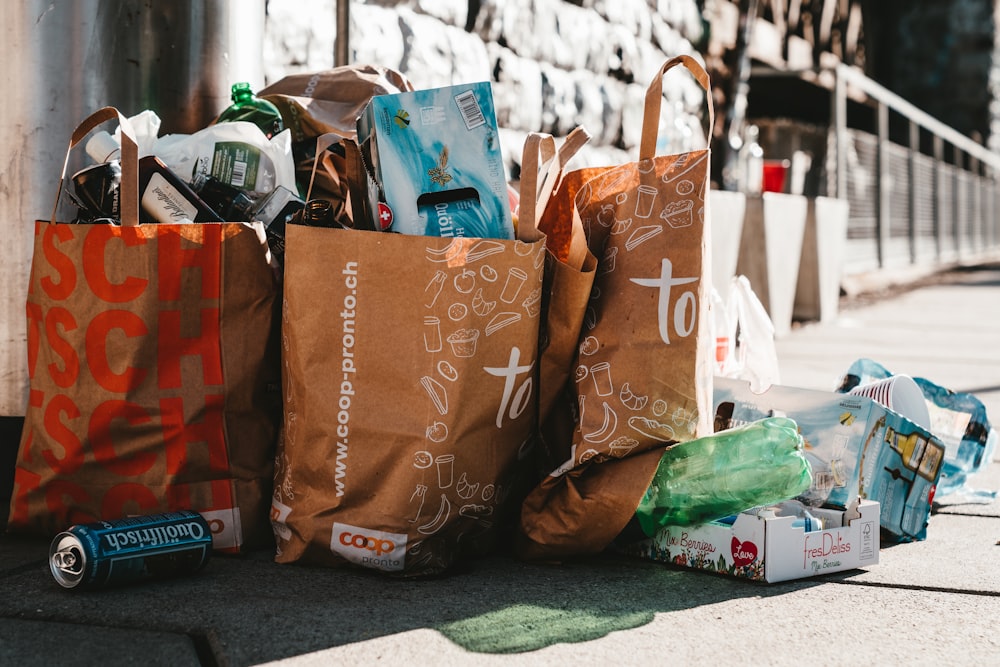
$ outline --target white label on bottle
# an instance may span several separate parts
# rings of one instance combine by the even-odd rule
[[[231,142],[217,142],[215,145],[210,173],[215,178],[234,187],[258,193],[260,187],[269,192],[273,187],[266,187],[260,167],[261,157],[261,151],[252,145],[237,141]]]
[[[142,208],[159,223],[172,223],[193,222],[197,214],[197,207],[189,201],[159,173],[153,173],[142,195],[141,202]]]

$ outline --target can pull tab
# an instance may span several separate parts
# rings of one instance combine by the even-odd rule
[[[70,548],[57,551],[52,557],[52,562],[57,568],[63,571],[76,574],[80,572],[82,568],[82,560],[77,549]]]

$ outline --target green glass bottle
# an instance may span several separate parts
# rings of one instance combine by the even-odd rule
[[[269,139],[284,129],[283,122],[280,112],[274,104],[264,99],[258,97],[252,92],[250,84],[246,82],[240,82],[233,85],[231,89],[232,104],[219,115],[215,122],[247,121],[257,125]]]
[[[756,506],[772,504],[793,498],[805,492],[812,483],[811,468],[804,454],[803,440],[794,421],[783,417],[770,417],[741,427],[720,431],[710,436],[669,446],[664,452],[653,478],[635,514],[644,533],[650,537],[661,527],[695,525],[741,512]]]

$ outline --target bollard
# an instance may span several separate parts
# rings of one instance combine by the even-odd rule
[[[778,339],[791,331],[793,306],[796,292],[808,203],[805,196],[766,192],[762,196],[747,197],[746,213],[736,273],[746,276],[771,319]]]

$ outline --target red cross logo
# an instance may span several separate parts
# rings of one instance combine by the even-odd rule
[[[392,224],[393,218],[392,212],[388,205],[383,202],[379,202],[378,207],[378,217],[382,232],[383,231],[387,231]]]

